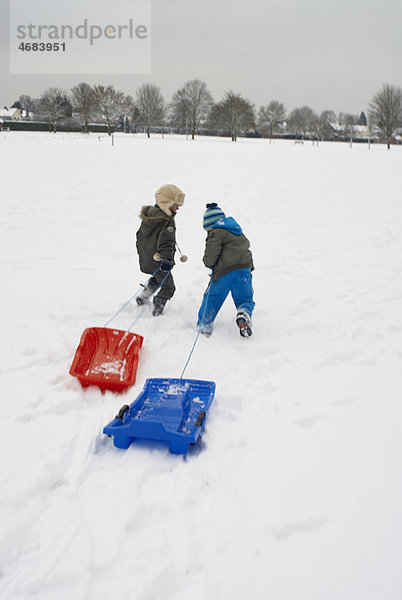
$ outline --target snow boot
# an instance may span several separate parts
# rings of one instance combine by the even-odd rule
[[[167,299],[155,297],[153,300],[153,308],[152,315],[154,316],[158,316],[162,314],[167,301]]]
[[[136,298],[137,306],[141,306],[146,303],[153,293],[154,293],[155,289],[153,288],[148,284],[142,287],[144,288]]]
[[[210,337],[212,333],[213,329],[214,328],[210,325],[205,325],[203,324],[200,329],[200,333],[206,337]]]
[[[242,337],[249,337],[252,335],[251,322],[251,317],[244,311],[241,310],[237,312],[236,319],[236,323],[239,329],[239,332]]]

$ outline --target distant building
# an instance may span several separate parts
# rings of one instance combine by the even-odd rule
[[[369,138],[373,139],[373,134],[367,125],[360,125],[356,124],[346,125],[332,122],[328,124],[333,134],[334,139],[348,139],[352,138],[354,142],[355,141],[365,141],[369,139]]]
[[[23,119],[23,116],[21,111],[17,108],[12,108],[8,109],[7,107],[2,108],[4,109],[0,109],[0,121],[19,121]]]

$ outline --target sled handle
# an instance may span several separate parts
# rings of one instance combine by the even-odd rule
[[[118,413],[115,418],[116,419],[120,419],[123,423],[123,419],[126,412],[129,411],[129,405],[123,405],[120,409]]]

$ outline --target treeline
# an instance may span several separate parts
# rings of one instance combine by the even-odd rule
[[[49,130],[56,132],[59,125],[80,127],[87,133],[92,122],[105,124],[110,135],[116,129],[128,132],[136,131],[140,128],[150,136],[152,131],[162,132],[170,128],[190,135],[194,140],[195,134],[229,135],[234,142],[239,135],[256,135],[265,137],[288,136],[324,140],[340,138],[354,140],[358,126],[366,126],[370,135],[381,134],[389,146],[395,139],[395,134],[402,125],[402,89],[389,85],[384,85],[369,103],[368,120],[363,110],[359,116],[346,113],[336,114],[328,109],[319,115],[309,106],[298,107],[288,113],[283,103],[273,100],[257,110],[252,102],[238,93],[227,91],[219,102],[215,102],[205,83],[196,79],[186,82],[184,86],[175,92],[170,102],[166,102],[159,87],[153,84],[143,84],[137,89],[134,98],[110,86],[78,84],[68,92],[59,88],[50,87],[37,99],[23,94],[12,106],[23,111],[27,118],[48,124]]]

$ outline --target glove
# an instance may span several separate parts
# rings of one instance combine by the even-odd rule
[[[170,272],[173,266],[173,262],[172,260],[167,258],[163,258],[161,262],[160,269],[163,272]]]

